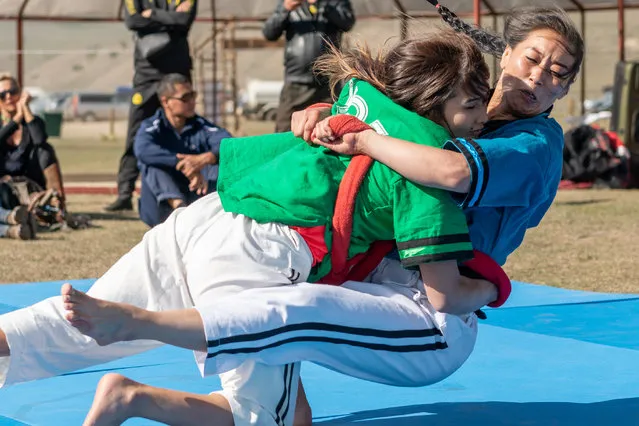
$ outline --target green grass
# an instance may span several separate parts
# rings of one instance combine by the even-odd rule
[[[529,231],[520,249],[510,257],[505,267],[512,279],[573,289],[608,292],[639,293],[639,266],[636,252],[639,223],[636,218],[639,207],[639,191],[613,191],[586,190],[582,191],[561,191],[540,227]],[[24,242],[0,239],[0,250],[3,260],[0,264],[0,282],[5,283],[99,277],[120,257],[139,241],[147,228],[135,215],[104,214],[101,209],[112,197],[104,196],[70,195],[69,207],[72,212],[89,214],[97,228],[85,230],[42,234],[39,240]]]
[[[63,175],[84,174],[116,174],[118,169],[119,162],[124,149],[124,140],[76,139],[63,138],[61,139],[52,139],[51,142],[55,149],[63,171]]]

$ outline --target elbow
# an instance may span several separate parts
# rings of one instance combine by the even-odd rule
[[[461,315],[465,313],[465,308],[457,290],[457,286],[444,293],[436,290],[428,286],[426,290],[428,300],[431,305],[437,312],[454,315]]]
[[[460,314],[458,311],[457,307],[453,300],[449,297],[443,297],[438,299],[432,300],[428,299],[434,309],[438,312],[446,314],[456,315]]]
[[[263,34],[266,40],[271,41],[278,41],[276,40],[280,37],[278,36],[280,35],[276,34],[269,29],[267,31],[266,27],[263,31]]]
[[[468,165],[465,161],[457,161],[448,168],[448,173],[445,174],[446,186],[450,191],[460,193],[467,193],[470,189],[471,177]]]

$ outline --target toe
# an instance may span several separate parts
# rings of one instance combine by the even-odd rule
[[[61,294],[62,296],[65,300],[71,296],[73,291],[73,287],[68,283],[66,283],[62,285],[61,290]]]

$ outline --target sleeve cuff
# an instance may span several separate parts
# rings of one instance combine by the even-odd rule
[[[445,149],[458,152],[462,154],[466,160],[470,171],[470,179],[471,179],[469,191],[465,194],[451,193],[454,200],[463,208],[473,207],[478,205],[485,191],[488,180],[489,172],[489,167],[486,155],[480,146],[472,139],[457,138],[446,142],[443,147]]]

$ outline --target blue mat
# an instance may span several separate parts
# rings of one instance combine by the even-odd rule
[[[607,294],[574,291],[515,282],[512,297],[504,308],[487,310],[488,320],[482,322],[476,350],[469,361],[456,373],[442,382],[426,388],[394,388],[346,377],[311,364],[303,365],[302,375],[313,410],[315,423],[324,425],[408,426],[427,425],[501,426],[606,425],[639,426],[639,295]],[[96,384],[105,372],[118,371],[136,380],[158,386],[206,394],[220,387],[217,378],[200,379],[190,351],[164,347],[144,354],[64,376],[0,389],[0,425],[80,425],[91,403]],[[6,312],[58,293],[61,282],[0,286],[0,312]],[[125,425],[150,425],[155,423],[135,418]],[[78,288],[87,289],[93,280],[74,281]]]

